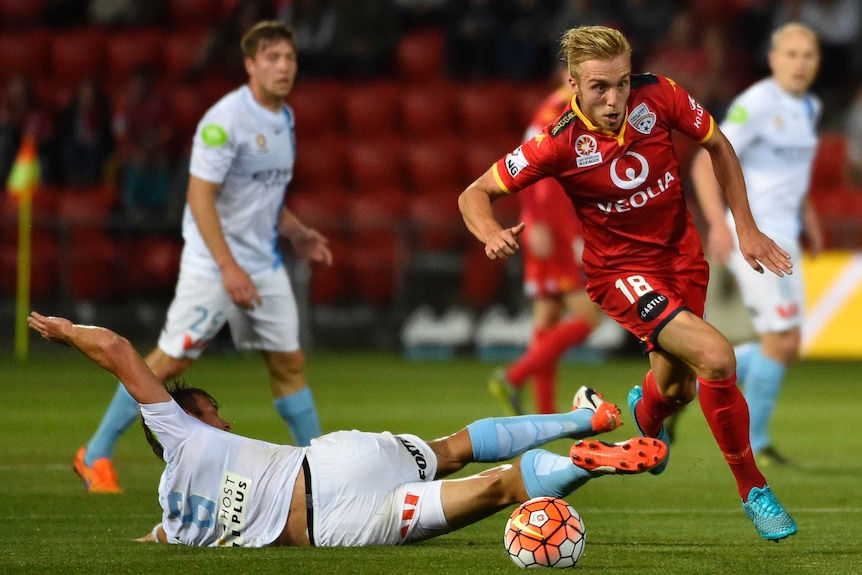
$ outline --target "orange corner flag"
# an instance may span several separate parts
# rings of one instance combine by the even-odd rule
[[[7,186],[11,194],[20,198],[25,194],[32,196],[33,191],[40,184],[41,172],[35,139],[32,134],[24,134],[20,146],[7,180]]]
[[[16,311],[16,324],[15,353],[19,361],[26,360],[28,353],[28,332],[26,318],[29,313],[30,295],[31,243],[32,205],[31,201],[34,189],[39,185],[41,176],[35,140],[32,134],[25,134],[15,159],[7,181],[7,186],[12,196],[18,199],[19,207],[19,230]]]

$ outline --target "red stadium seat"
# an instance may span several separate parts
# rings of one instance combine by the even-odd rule
[[[812,187],[810,194],[811,199],[820,218],[827,247],[835,249],[858,249],[862,242],[862,189],[843,186],[828,186],[826,187]]]
[[[135,68],[143,67],[154,74],[160,74],[162,70],[166,34],[160,30],[139,28],[109,33],[105,47],[106,67],[109,80],[124,83],[128,79]]]
[[[522,127],[525,132],[532,120],[538,107],[551,92],[556,87],[546,82],[535,82],[524,86],[519,86],[514,98],[514,104],[517,114],[516,123]]]
[[[404,132],[414,138],[432,137],[445,133],[451,133],[455,114],[455,104],[457,97],[457,85],[443,81],[419,85],[408,85],[403,91],[399,100],[400,116],[401,125]]]
[[[38,301],[56,297],[58,292],[58,269],[59,261],[57,243],[52,238],[31,243],[30,268],[30,300]],[[18,254],[17,242],[4,242],[0,247],[0,295],[14,298],[17,292]]]
[[[389,242],[371,247],[359,246],[351,250],[349,262],[351,285],[355,296],[362,302],[380,308],[390,308],[395,299],[400,281],[403,258],[400,247],[396,239],[392,238]]]
[[[103,237],[111,212],[117,201],[117,190],[111,187],[72,188],[60,193],[57,199],[57,215],[63,228],[63,234],[59,239],[62,241],[66,239],[73,241],[94,241]]]
[[[386,246],[394,239],[399,237],[399,229],[403,219],[404,207],[404,197],[399,192],[390,190],[389,192],[378,191],[375,195],[353,196],[347,203],[347,215],[350,226],[352,244],[370,247],[379,245]]]
[[[87,238],[74,241],[68,245],[68,267],[69,271],[68,284],[69,290],[73,298],[78,301],[102,300],[122,292],[124,288],[120,265],[120,252],[112,238],[103,232],[99,232]]]
[[[56,210],[56,191],[50,186],[43,184],[35,190],[31,200],[32,225],[31,230],[31,242],[35,244],[43,239],[53,239],[53,233],[51,229],[52,217]],[[4,243],[10,243],[17,244],[18,238],[19,201],[4,188],[0,186],[0,240]]]
[[[820,137],[819,144],[813,168],[811,187],[826,188],[836,186],[841,186],[847,183],[847,170],[846,137],[843,132],[824,133]]]
[[[60,244],[60,257],[67,272],[61,275],[61,282],[75,300],[102,300],[123,290],[124,286],[120,266],[120,253],[112,237],[108,234],[111,210],[116,200],[116,191],[107,187],[94,187],[67,190],[58,196],[57,213],[60,226],[58,239]]]
[[[498,160],[514,149],[517,143],[513,146],[507,146],[504,144],[496,144],[484,142],[474,142],[466,138],[462,143],[461,159],[466,180],[472,182],[483,174]]]
[[[382,134],[392,133],[397,130],[399,89],[398,84],[388,81],[374,81],[353,86],[343,94],[343,108],[345,116],[345,123],[349,131],[355,136],[364,137],[378,136]]]
[[[404,158],[406,176],[415,194],[421,194],[424,189],[446,186],[465,188],[466,184],[461,168],[460,143],[453,135],[446,137],[439,137],[433,140],[423,140],[407,143]]]
[[[223,20],[231,16],[236,7],[242,0],[220,0],[220,18]]]
[[[167,78],[174,80],[182,80],[192,69],[197,60],[200,51],[207,39],[207,30],[191,29],[193,30],[180,30],[172,32],[165,37],[164,50],[164,71]]]
[[[48,62],[49,37],[44,30],[36,30],[20,32],[14,32],[4,29],[0,34],[0,81],[17,74],[22,74],[30,78],[40,77],[50,73]]]
[[[504,82],[484,82],[464,85],[457,100],[457,106],[461,129],[467,136],[481,136],[485,141],[495,139],[510,140],[514,136],[519,140],[524,128],[514,106],[515,87],[511,84]],[[516,126],[515,120],[519,122]]]
[[[167,0],[167,12],[169,25],[176,29],[190,29],[207,30],[221,21],[220,14],[221,4],[220,0]]]
[[[204,99],[204,96],[197,87],[181,85],[170,89],[167,94],[167,102],[170,115],[176,134],[177,141],[185,146],[190,146],[196,127],[209,105]]]
[[[457,251],[462,245],[467,234],[457,202],[460,189],[456,188],[445,188],[433,190],[426,190],[422,193],[413,195],[408,198],[406,207],[407,217],[415,242],[416,248],[422,251],[439,252],[450,252]]]
[[[128,245],[123,246],[122,254],[123,258],[122,276],[126,284],[126,294],[149,297],[161,297],[170,296],[174,289],[178,278],[179,266],[183,245],[180,238],[149,237],[133,241]]]
[[[505,279],[505,265],[498,260],[490,260],[484,252],[484,248],[480,242],[473,242],[467,250],[464,257],[461,280],[461,290],[464,301],[472,308],[478,310],[483,310],[500,299],[500,295]]]
[[[17,201],[9,195],[8,189],[0,188],[0,219],[0,239],[2,244],[8,244],[17,242],[18,234],[18,225],[19,211]]]
[[[347,144],[343,138],[337,135],[329,134],[306,139],[300,139],[297,143],[297,155],[292,186],[295,190],[312,191],[320,187],[342,186],[346,184],[346,178],[345,153]]]
[[[325,133],[336,133],[341,126],[341,111],[343,94],[346,90],[344,85],[335,81],[313,80],[307,81],[301,80],[291,92],[288,98],[288,102],[294,111],[295,117],[297,136],[299,140],[315,137]]]
[[[37,24],[44,8],[47,0],[0,0],[0,22],[4,28],[8,28],[29,27]],[[6,57],[4,52],[1,52]]]
[[[54,78],[69,84],[76,84],[85,78],[102,78],[104,69],[104,56],[105,32],[97,28],[83,28],[78,29],[58,31],[54,34],[50,49],[50,59]]]
[[[348,226],[346,207],[349,198],[349,194],[345,187],[329,186],[325,188],[317,188],[313,190],[290,190],[286,198],[286,205],[305,225],[315,228],[330,239],[344,234]]]
[[[334,306],[344,302],[350,294],[350,281],[348,273],[349,249],[349,244],[339,238],[330,237],[329,247],[333,254],[333,262],[331,266],[321,265],[312,266],[309,290],[309,295],[312,306],[316,307],[325,306]]]
[[[408,33],[401,38],[396,48],[396,63],[399,76],[410,83],[423,83],[436,80],[444,76],[446,64],[445,43],[442,30],[428,29]]]
[[[376,188],[390,188],[402,186],[402,170],[400,153],[403,143],[394,135],[390,137],[351,141],[346,152],[346,158],[349,183],[357,190],[372,190]]]

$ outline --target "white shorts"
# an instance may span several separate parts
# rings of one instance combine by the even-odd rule
[[[181,270],[174,298],[167,312],[167,318],[158,342],[158,347],[171,357],[197,359],[227,321],[236,348],[243,350],[261,350],[279,352],[291,352],[299,349],[299,331],[297,305],[286,271],[282,266],[251,277],[263,303],[250,310],[244,310],[232,302],[221,281],[185,273]]]
[[[743,257],[739,249],[734,250],[728,263],[728,267],[736,279],[744,305],[748,311],[755,331],[760,334],[786,331],[795,327],[801,327],[804,315],[805,294],[801,266],[801,248],[798,242],[789,242],[783,240],[778,244],[790,254],[794,267],[793,274],[779,277],[768,270],[761,274],[752,269]]]
[[[433,480],[437,470],[437,457],[425,441],[410,434],[370,433],[353,430],[334,432],[312,440],[306,454],[310,466],[314,517],[313,533],[315,546],[335,546],[398,545],[426,539],[451,531],[443,512],[440,494],[442,482]]]

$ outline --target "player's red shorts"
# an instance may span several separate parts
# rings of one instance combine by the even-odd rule
[[[524,283],[526,295],[531,298],[548,297],[558,297],[573,291],[584,289],[585,285],[585,276],[575,253],[573,241],[558,243],[550,256],[545,259],[540,259],[534,256],[526,245],[522,248],[522,255],[524,267]]]
[[[688,263],[685,269],[677,270],[659,265],[652,265],[642,271],[601,271],[593,275],[587,283],[587,291],[592,300],[597,303],[606,314],[627,330],[640,339],[642,348],[645,354],[657,349],[656,340],[661,329],[681,311],[687,310],[702,318],[704,313],[706,294],[709,277],[709,267],[705,260],[700,259]]]

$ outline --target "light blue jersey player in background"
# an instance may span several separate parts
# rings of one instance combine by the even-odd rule
[[[821,101],[807,91],[817,75],[820,58],[818,39],[812,30],[798,23],[787,23],[773,32],[769,60],[772,75],[752,85],[734,100],[721,127],[738,155],[747,185],[749,202],[758,227],[791,255],[792,261],[800,262],[803,246],[815,257],[823,246],[822,230],[808,194],[818,138],[815,128],[821,112]],[[804,281],[799,269],[792,275],[759,274],[748,265],[739,251],[732,216],[722,203],[719,186],[712,174],[708,156],[700,154],[693,160],[692,177],[708,226],[705,246],[708,254],[728,267],[738,283],[743,300],[759,338],[759,344],[745,344],[737,348],[738,378],[743,384],[750,413],[751,445],[760,465],[783,464],[789,461],[773,448],[768,429],[786,370],[798,357],[804,309]]]
[[[241,42],[249,83],[226,95],[203,115],[194,137],[183,227],[184,247],[176,292],[156,348],[146,358],[146,364],[162,382],[177,377],[199,356],[225,323],[229,324],[235,346],[243,350],[260,350],[266,362],[275,408],[288,425],[296,445],[306,445],[321,432],[313,396],[304,378],[304,355],[300,347],[297,305],[277,245],[278,235],[288,239],[297,258],[314,263],[331,264],[332,256],[324,236],[306,227],[283,205],[285,190],[293,175],[295,148],[293,113],[283,101],[292,89],[297,71],[297,56],[293,32],[281,22],[269,21],[252,26]],[[95,435],[76,455],[75,469],[91,492],[115,493],[120,491],[111,458],[117,440],[138,416],[138,405],[121,383]]]

